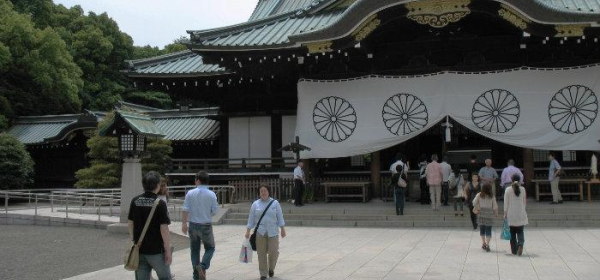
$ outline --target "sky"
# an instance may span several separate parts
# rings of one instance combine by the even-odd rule
[[[98,14],[105,12],[118,23],[120,30],[130,35],[133,39],[136,46],[157,46],[161,48],[182,36],[189,37],[185,30],[201,30],[241,23],[248,20],[258,0],[54,0],[54,3],[69,7],[80,5],[86,13],[92,11]]]

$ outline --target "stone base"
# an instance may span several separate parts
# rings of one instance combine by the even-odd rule
[[[116,224],[111,224],[107,226],[107,230],[109,233],[118,234],[128,234],[128,224],[126,223],[114,223]]]

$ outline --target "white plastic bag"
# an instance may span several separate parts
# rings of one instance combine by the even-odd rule
[[[252,262],[253,252],[248,239],[245,239],[242,244],[239,257],[239,262],[242,263],[250,263]]]

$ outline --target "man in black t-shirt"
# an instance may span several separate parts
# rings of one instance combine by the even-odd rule
[[[167,206],[164,201],[160,200],[157,206],[139,250],[140,255],[138,268],[135,272],[136,280],[149,280],[153,268],[156,272],[160,280],[171,280],[170,266],[172,259],[169,231],[168,226],[170,222],[167,210]],[[158,198],[157,194],[160,188],[160,173],[153,171],[149,171],[143,178],[142,184],[145,192],[133,198],[130,204],[128,220],[129,235],[134,243],[138,241],[151,210],[154,203]]]

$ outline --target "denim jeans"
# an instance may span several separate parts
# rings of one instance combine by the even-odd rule
[[[484,225],[480,225],[480,236],[492,237],[492,226]]]
[[[405,193],[404,195],[405,188],[400,187],[396,187],[395,190],[395,199],[396,213],[399,214],[403,214],[404,207],[405,201]]]
[[[135,272],[135,276],[136,280],[150,280],[152,268],[156,271],[159,280],[170,280],[171,276],[170,267],[165,264],[164,257],[164,253],[159,254],[150,255],[140,254],[139,257],[139,267]]]
[[[189,223],[189,230],[188,230],[190,242],[191,261],[193,268],[193,277],[195,280],[199,279],[197,268],[200,265],[204,270],[208,270],[210,266],[210,262],[212,258],[213,254],[215,250],[215,244],[213,232],[212,225],[204,225],[192,223]],[[202,262],[200,262],[200,248],[201,242],[204,246],[205,252],[202,258]]]
[[[458,212],[458,208],[460,208],[460,212],[461,214],[465,211],[463,211],[464,200],[466,200],[462,197],[457,197],[459,198],[454,198],[454,211],[457,212]]]
[[[441,199],[444,205],[447,206],[449,202],[449,183],[447,182],[442,182],[442,192]]]
[[[517,254],[518,246],[523,246],[524,244],[524,226],[510,226],[511,239],[510,240],[511,250],[512,254]]]

